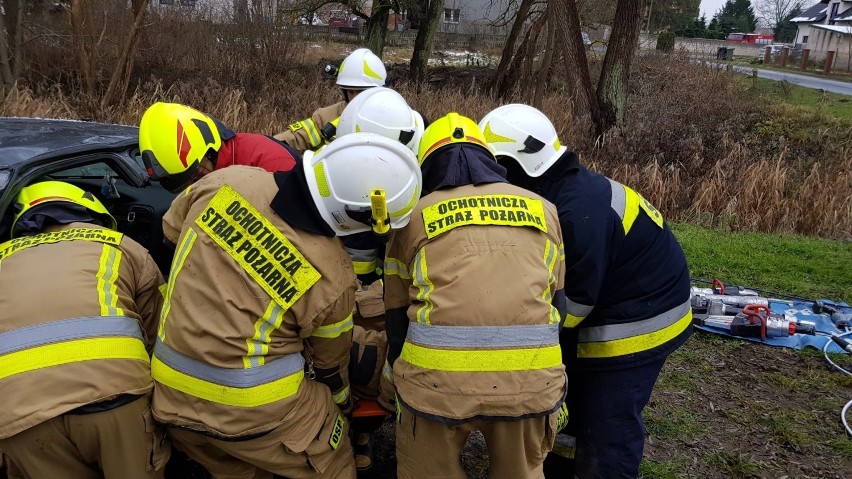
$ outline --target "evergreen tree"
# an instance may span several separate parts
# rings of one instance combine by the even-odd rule
[[[757,24],[757,19],[750,0],[727,0],[720,11],[715,14],[711,23],[716,22],[716,26],[715,31],[718,32],[720,38],[725,38],[730,32],[738,32],[749,33],[755,31]]]
[[[773,27],[774,38],[776,42],[787,43],[794,41],[797,33],[797,24],[790,21],[799,15],[802,11],[800,7],[795,7],[790,12],[782,21],[778,22],[774,28]]]

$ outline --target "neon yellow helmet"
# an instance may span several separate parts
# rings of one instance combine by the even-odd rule
[[[464,143],[476,145],[486,150],[489,154],[494,155],[475,121],[458,113],[452,112],[431,123],[425,130],[419,145],[418,159],[422,166],[427,157],[444,147],[452,145]]]
[[[17,207],[20,208],[13,220],[12,229],[12,237],[15,237],[16,226],[21,218],[34,214],[42,205],[58,202],[69,202],[83,207],[95,214],[104,222],[107,227],[114,230],[117,226],[116,221],[101,202],[91,193],[69,183],[58,181],[45,181],[26,186],[21,190],[16,199]]]
[[[215,122],[210,117],[199,111],[181,104],[157,102],[146,110],[140,122],[139,143],[143,161],[150,177],[160,182],[163,187],[173,192],[180,191],[191,183],[202,160],[207,157],[215,163],[215,155],[221,147],[222,140]]]

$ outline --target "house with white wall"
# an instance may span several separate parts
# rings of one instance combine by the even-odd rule
[[[795,43],[810,50],[810,58],[818,61],[824,59],[828,51],[835,51],[835,57],[832,68],[849,71],[852,67],[852,0],[822,0],[806,10],[790,21],[797,24],[797,32]]]

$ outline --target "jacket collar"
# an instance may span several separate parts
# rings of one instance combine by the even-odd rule
[[[335,233],[323,219],[318,210],[310,193],[305,176],[301,161],[298,161],[293,169],[287,172],[275,172],[273,176],[279,189],[269,206],[291,226],[312,233],[329,237],[336,237]]]

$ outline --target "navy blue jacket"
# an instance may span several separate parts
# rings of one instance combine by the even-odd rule
[[[597,370],[639,365],[667,355],[684,343],[691,333],[690,282],[686,260],[681,247],[657,210],[632,190],[581,165],[576,155],[568,150],[542,177],[528,179],[525,186],[554,203],[558,210],[565,244],[566,262],[565,292],[569,302],[569,317],[562,332],[563,359],[568,370]]]

